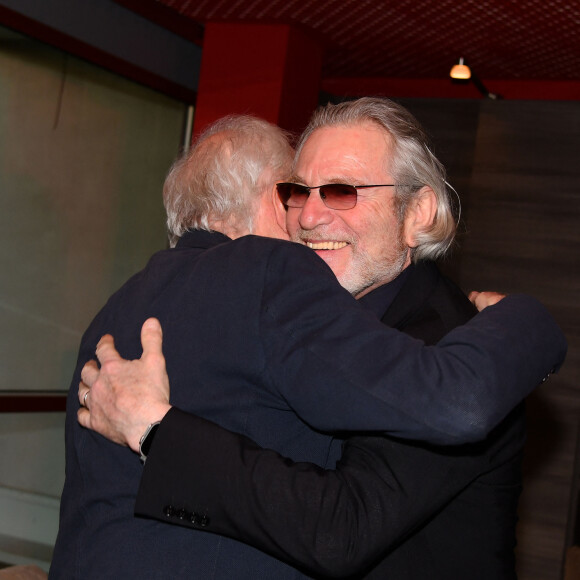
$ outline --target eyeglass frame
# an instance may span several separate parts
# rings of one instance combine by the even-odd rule
[[[363,189],[375,187],[396,187],[401,185],[399,184],[382,184],[360,185],[356,186],[342,183],[330,183],[312,187],[293,182],[280,182],[276,184],[277,192],[281,201],[286,208],[291,207],[297,209],[304,207],[312,190],[315,189],[319,189],[319,194],[321,199],[326,207],[338,211],[352,209],[357,206],[358,196],[358,189]],[[328,200],[321,188],[325,187],[343,187],[355,189],[354,202],[352,206],[339,208],[330,206],[327,202]],[[280,185],[284,186],[286,185],[297,186],[308,191],[308,195],[305,199],[304,204],[300,205],[290,205],[284,202],[278,187]]]

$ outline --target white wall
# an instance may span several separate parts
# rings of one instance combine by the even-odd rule
[[[68,390],[82,333],[109,295],[145,264],[151,253],[166,247],[165,218],[160,194],[166,172],[180,149],[186,105],[40,43],[0,27],[0,260],[0,391]],[[58,525],[58,503],[64,480],[64,413],[4,414],[0,396],[0,561],[16,564],[29,562],[48,568]],[[19,6],[44,4],[17,0]],[[94,4],[78,0],[72,4]]]

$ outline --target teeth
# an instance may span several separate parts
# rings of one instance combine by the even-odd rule
[[[335,250],[340,249],[348,245],[346,242],[328,241],[323,242],[319,242],[315,243],[311,242],[306,242],[306,245],[310,248],[316,250]]]

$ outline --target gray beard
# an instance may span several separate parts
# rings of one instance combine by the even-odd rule
[[[350,292],[355,297],[357,297],[366,290],[374,285],[379,286],[390,282],[396,278],[405,268],[408,256],[408,247],[398,248],[389,262],[379,264],[366,262],[361,264],[357,272],[358,275],[339,280],[342,286]]]

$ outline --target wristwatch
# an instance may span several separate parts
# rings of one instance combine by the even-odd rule
[[[151,447],[153,440],[161,422],[160,420],[149,425],[140,439],[139,444],[139,452],[142,463],[145,463]]]

